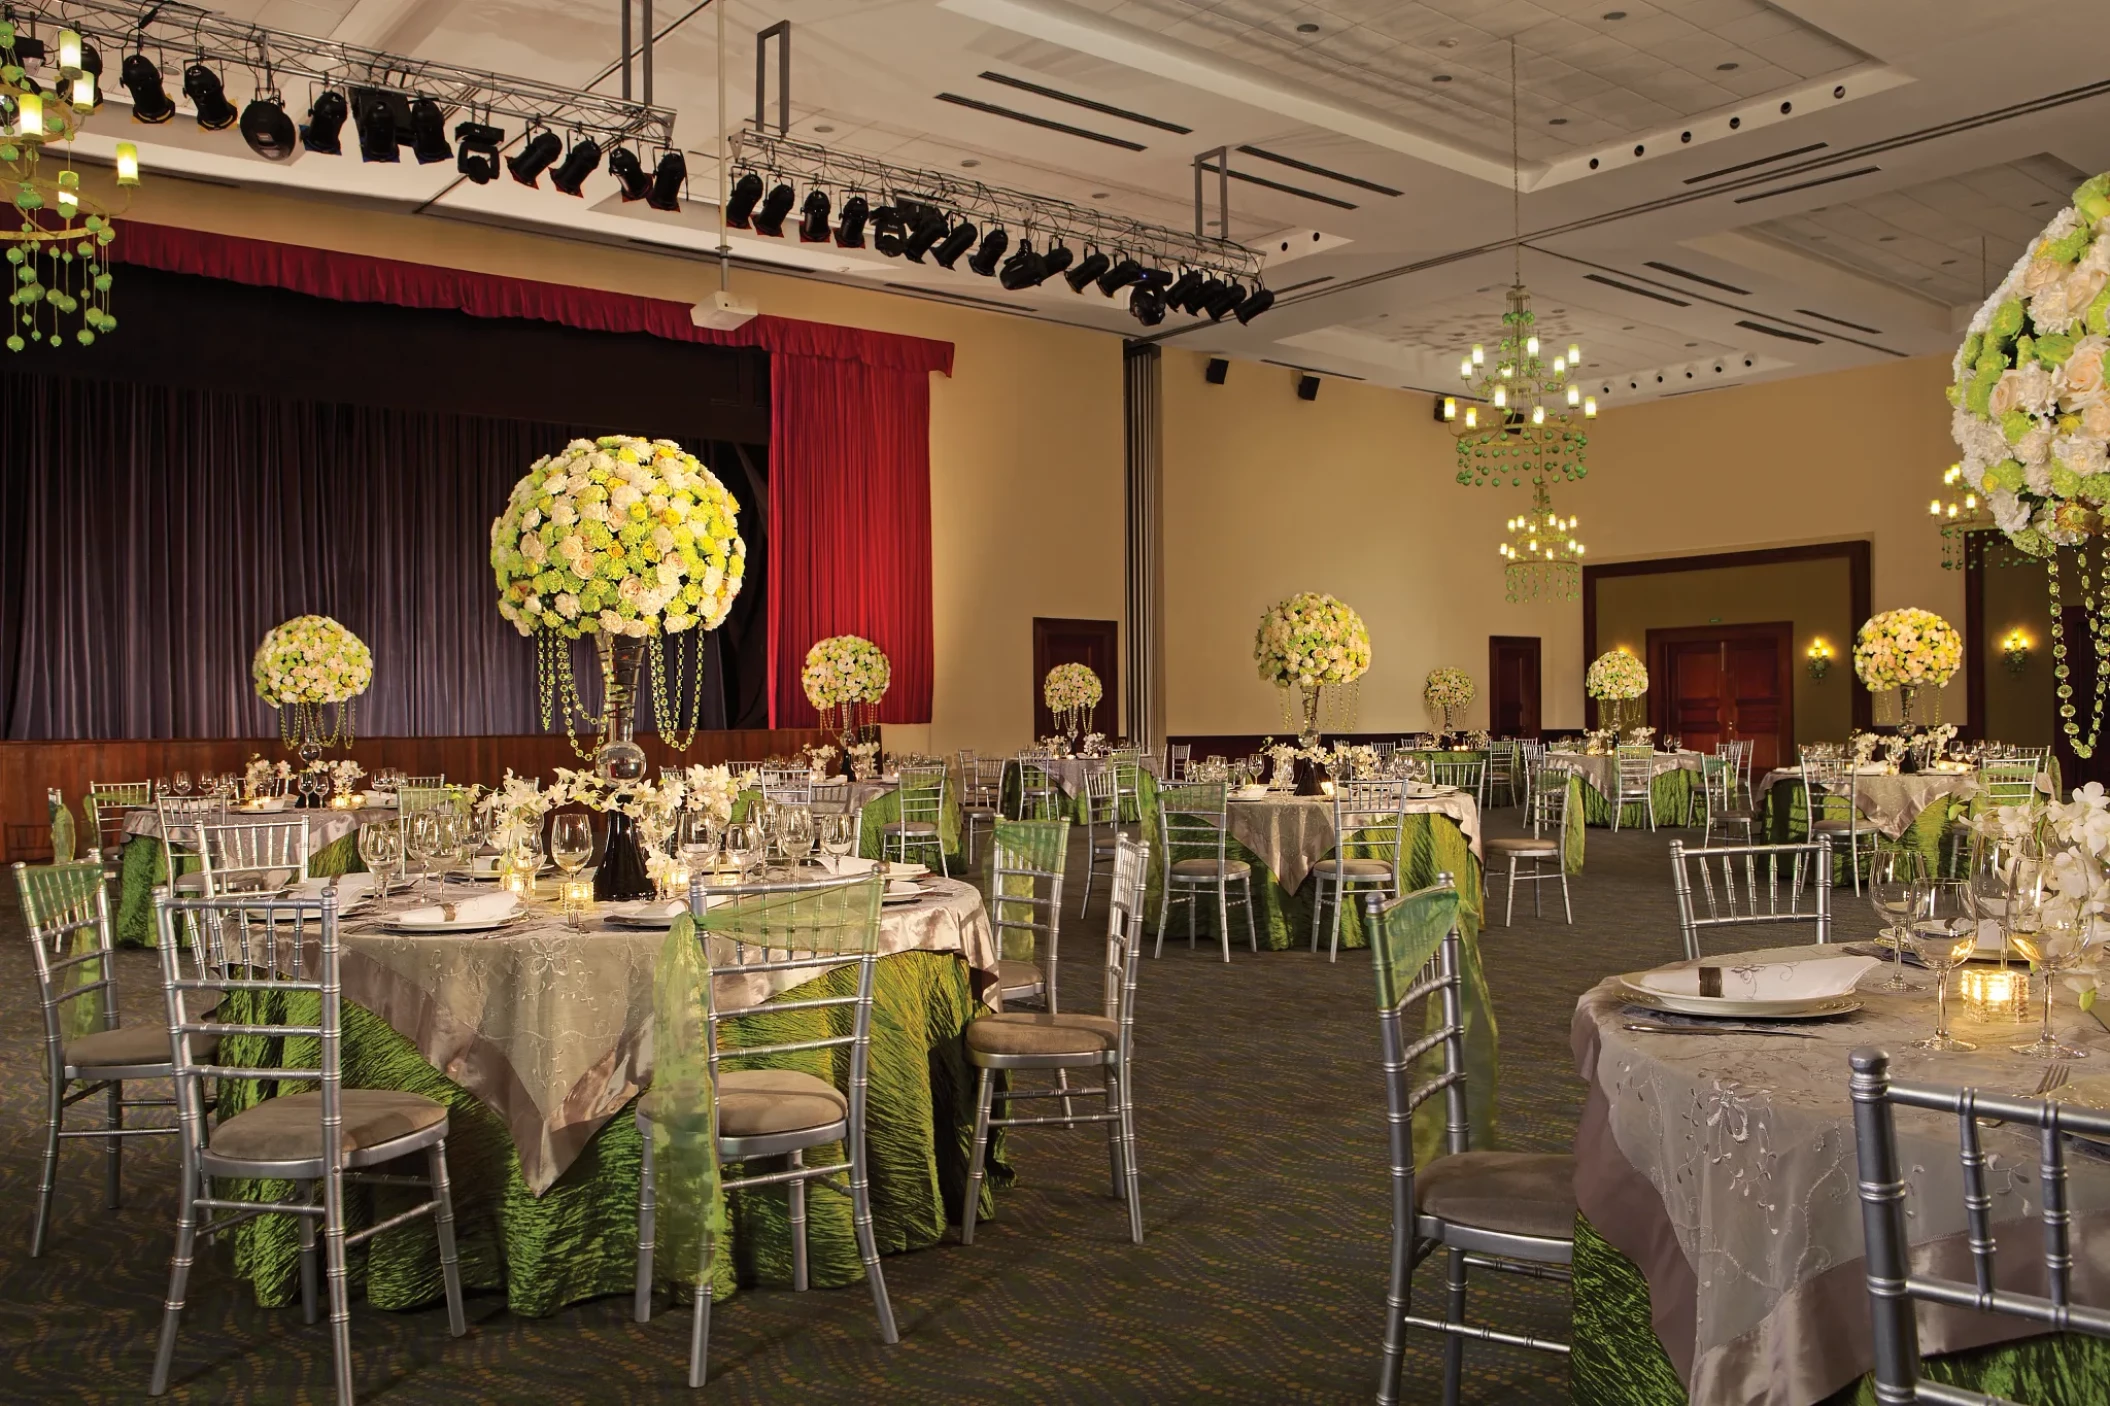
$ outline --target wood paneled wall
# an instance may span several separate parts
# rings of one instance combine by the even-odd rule
[[[0,859],[49,859],[47,790],[58,786],[76,811],[91,782],[119,782],[171,777],[178,769],[197,775],[241,770],[252,755],[295,760],[277,739],[245,739],[0,741]],[[451,782],[495,784],[509,767],[517,774],[552,778],[557,767],[585,767],[563,734],[507,736],[397,737],[359,738],[350,749],[330,752],[332,760],[349,754],[370,772],[392,766],[414,775],[443,775]],[[823,729],[701,731],[686,754],[677,753],[655,736],[640,735],[650,766],[758,762],[772,755],[792,755],[805,745],[833,740]]]

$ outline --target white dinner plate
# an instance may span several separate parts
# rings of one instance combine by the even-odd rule
[[[886,872],[888,880],[911,880],[923,878],[931,872],[927,865],[919,863],[907,863],[888,861]]]
[[[453,923],[407,924],[388,918],[382,919],[379,925],[385,931],[407,935],[471,934],[494,931],[519,924],[527,916],[522,912],[517,911],[501,918],[460,919]]]
[[[1727,1019],[1803,1020],[1829,1018],[1861,1009],[1863,1003],[1855,996],[1834,996],[1779,1000],[1746,1000],[1665,993],[1644,989],[1628,979],[1645,973],[1632,973],[1620,978],[1622,999],[1628,1004],[1664,1013]]]

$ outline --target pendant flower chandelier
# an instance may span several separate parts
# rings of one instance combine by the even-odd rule
[[[1580,521],[1572,516],[1564,518],[1553,511],[1547,486],[1542,481],[1535,486],[1532,512],[1509,519],[1505,526],[1508,536],[1498,549],[1505,562],[1505,582],[1509,602],[1577,600],[1580,595],[1581,561],[1586,549],[1575,533]]]
[[[6,346],[17,353],[33,342],[59,346],[68,330],[82,347],[118,327],[109,309],[113,279],[102,251],[116,238],[112,212],[82,193],[79,173],[70,166],[70,142],[101,103],[102,57],[72,29],[58,29],[53,47],[22,29],[11,7],[0,21],[0,171],[11,185],[20,226],[0,232],[10,270]],[[140,184],[138,154],[132,142],[116,143],[116,185],[126,192]],[[45,175],[42,162],[55,142],[69,145],[63,170]]]

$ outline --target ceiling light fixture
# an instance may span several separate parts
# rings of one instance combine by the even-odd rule
[[[166,91],[158,68],[142,51],[127,56],[121,67],[120,80],[131,96],[133,121],[157,125],[168,122],[177,109]]]
[[[1580,521],[1572,516],[1564,518],[1553,511],[1546,483],[1535,484],[1532,512],[1508,520],[1505,524],[1506,538],[1497,549],[1505,561],[1504,576],[1508,600],[1515,604],[1536,601],[1572,601],[1580,598],[1581,561],[1586,546],[1574,535]]]
[[[752,215],[764,192],[764,184],[759,174],[751,170],[744,173],[735,181],[726,202],[723,218],[726,225],[733,228],[750,229]]]
[[[835,239],[838,246],[844,248],[862,248],[865,244],[864,232],[870,213],[868,201],[862,194],[853,194],[843,204]]]
[[[991,277],[995,275],[1009,245],[1009,235],[1002,227],[993,227],[984,235],[975,253],[968,260],[968,266],[972,272],[984,277]]]
[[[603,153],[599,144],[593,137],[576,134],[573,143],[560,166],[551,175],[552,186],[564,194],[583,198],[583,184],[600,166]],[[787,190],[786,208],[788,211],[789,201]]]
[[[768,193],[752,217],[752,227],[756,233],[769,237],[782,237],[784,223],[795,201],[795,194],[790,184],[780,180]]]
[[[926,208],[922,213],[905,241],[903,253],[911,262],[922,263],[932,247],[948,234],[948,225],[943,215],[935,210]]]
[[[432,164],[453,159],[454,151],[447,139],[445,111],[430,97],[420,96],[410,105],[409,118],[412,150],[419,165]]]
[[[898,208],[890,204],[877,207],[871,214],[873,248],[886,257],[900,257],[905,249],[907,232],[905,222]]]
[[[1146,327],[1157,326],[1164,321],[1167,310],[1166,292],[1154,284],[1136,286],[1131,294],[1129,306],[1130,311],[1140,324]]]
[[[377,90],[363,89],[354,92],[353,121],[358,136],[361,157],[364,162],[394,163],[399,161],[399,127],[389,99],[392,95]]]
[[[1110,298],[1122,287],[1133,285],[1142,274],[1142,267],[1137,260],[1123,255],[1098,279],[1097,286],[1102,294]]]
[[[619,146],[608,152],[607,163],[610,175],[617,182],[619,195],[624,203],[632,203],[645,197],[650,190],[651,179],[645,172],[639,155],[628,147]]]
[[[495,178],[499,169],[499,151],[504,142],[504,132],[496,126],[466,120],[456,126],[454,136],[457,152],[457,171],[477,185],[487,184]]]
[[[1192,314],[1198,305],[1204,280],[1199,270],[1190,267],[1184,269],[1167,291],[1166,302],[1169,307]]]
[[[645,197],[647,205],[651,208],[671,213],[679,211],[688,176],[685,157],[680,150],[667,150],[655,165],[650,188]]]
[[[1074,260],[1074,253],[1069,247],[1058,240],[1044,255],[1042,281],[1062,273],[1070,267]]]
[[[562,150],[561,139],[554,133],[545,129],[537,132],[527,140],[520,151],[506,159],[507,170],[518,183],[539,188],[539,176],[556,161]]]
[[[1075,266],[1062,275],[1074,293],[1082,293],[1086,287],[1094,283],[1110,267],[1111,261],[1103,251],[1094,250]]]
[[[193,62],[185,71],[183,93],[193,102],[198,125],[205,130],[223,130],[237,121],[240,113],[227,98],[220,77],[202,62]]]
[[[948,270],[953,270],[962,256],[975,245],[979,232],[973,223],[963,218],[956,221],[943,240],[932,253],[933,260],[940,266]]]
[[[260,94],[249,103],[240,116],[239,129],[247,145],[260,156],[273,161],[283,161],[292,156],[296,148],[297,136],[293,122],[285,112],[281,96],[275,92],[268,95]]]
[[[349,114],[348,100],[340,90],[324,89],[312,102],[307,122],[300,127],[299,135],[304,148],[312,153],[341,155],[341,129]],[[127,60],[127,72],[132,60]]]
[[[802,205],[799,226],[800,243],[820,243],[831,239],[831,224],[832,200],[823,189],[817,188],[811,190]]]
[[[1235,315],[1238,322],[1243,325],[1248,324],[1271,308],[1275,301],[1275,294],[1264,287],[1257,287],[1236,310]]]
[[[1020,291],[1038,285],[1048,277],[1045,259],[1033,250],[1030,240],[1021,239],[1017,249],[1004,264],[999,275],[999,284],[1008,291]]]
[[[1212,321],[1218,321],[1246,302],[1246,290],[1236,281],[1226,283],[1217,295],[1205,301],[1202,309]]]

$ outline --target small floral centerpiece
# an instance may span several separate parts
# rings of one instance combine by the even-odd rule
[[[284,761],[271,762],[254,753],[245,767],[242,783],[243,795],[248,799],[257,799],[273,794],[282,794],[292,775],[291,765]]]
[[[800,678],[806,697],[825,720],[837,727],[845,747],[855,741],[860,723],[870,723],[891,682],[891,668],[887,656],[877,645],[861,636],[845,634],[820,640],[808,650]]]
[[[1079,756],[1090,758],[1105,757],[1109,752],[1108,740],[1105,733],[1093,732],[1085,735],[1079,749]]]
[[[1615,728],[1599,728],[1585,732],[1585,752],[1589,755],[1610,755],[1615,749],[1619,734]]]
[[[1615,649],[1601,655],[1589,666],[1585,680],[1586,694],[1609,708],[1600,707],[1600,712],[1608,714],[1607,724],[1616,732],[1634,710],[1634,702],[1646,696],[1649,685],[1647,669],[1640,660],[1623,649]]]
[[[1263,744],[1263,749],[1271,764],[1270,783],[1273,789],[1282,790],[1290,789],[1295,783],[1294,767],[1299,755],[1299,747],[1293,742],[1276,743],[1270,739]]]
[[[872,779],[878,775],[878,759],[881,745],[877,742],[860,742],[847,747],[847,758],[858,779]]]
[[[1625,736],[1626,744],[1633,746],[1641,746],[1652,745],[1657,730],[1650,726],[1640,725],[1627,729]]]
[[[531,843],[539,837],[545,817],[553,806],[563,803],[565,796],[561,789],[544,791],[538,779],[518,776],[508,767],[500,784],[477,801],[477,810],[490,819],[490,840],[493,846],[517,868],[532,869],[538,861]]]
[[[1044,679],[1043,694],[1046,705],[1056,718],[1058,731],[1073,738],[1082,732],[1089,717],[1093,714],[1103,695],[1103,685],[1093,670],[1081,663],[1065,663],[1052,667]]]
[[[2007,806],[1987,811],[1975,823],[1982,831],[2012,843],[2017,886],[2031,880],[2049,896],[2028,932],[2012,928],[2007,939],[2039,974],[2046,997],[2039,1037],[2024,1053],[2053,1058],[2081,1058],[2082,1050],[2062,1047],[2053,1035],[2052,994],[2061,983],[2059,974],[2078,966],[2096,945],[2096,932],[2110,908],[2110,794],[2096,781],[2072,790],[2070,801]],[[2095,980],[2083,988],[2080,1004],[2085,1011],[2094,1007],[2105,973],[2099,964]]]
[[[1255,637],[1255,658],[1261,678],[1284,690],[1286,701],[1299,689],[1304,693],[1302,737],[1315,740],[1320,730],[1319,712],[1324,689],[1351,686],[1367,672],[1371,662],[1371,644],[1365,624],[1352,608],[1328,594],[1303,591],[1273,605],[1263,612]]]
[[[1066,736],[1057,734],[1041,737],[1039,741],[1041,749],[1044,754],[1060,758],[1071,756],[1070,739]]]
[[[1853,658],[1856,674],[1867,688],[1881,696],[1895,689],[1902,725],[1914,723],[1914,700],[1930,687],[1933,711],[1938,721],[1940,690],[1962,665],[1963,643],[1959,632],[1941,617],[1923,609],[1907,607],[1878,613],[1862,625],[1857,635]]]
[[[1855,732],[1850,739],[1850,752],[1853,763],[1857,766],[1863,766],[1872,762],[1883,741],[1882,735],[1869,732]]]
[[[1341,780],[1376,779],[1380,772],[1380,760],[1375,747],[1336,741],[1327,755],[1325,763],[1334,779]]]
[[[1463,670],[1450,667],[1439,667],[1429,672],[1424,685],[1424,700],[1440,734],[1450,731],[1452,715],[1462,710],[1474,700],[1476,690],[1472,677]]]
[[[258,697],[279,710],[282,740],[290,747],[310,749],[352,744],[354,733],[354,700],[370,687],[374,671],[371,650],[347,628],[328,616],[304,615],[277,625],[264,636],[253,658],[252,673]],[[325,729],[323,708],[335,709],[330,725]]]
[[[706,766],[698,764],[687,768],[682,777],[683,789],[681,804],[684,809],[706,814],[715,830],[728,823],[742,785],[727,765]]]
[[[358,782],[365,773],[364,768],[354,760],[348,758],[329,764],[331,799],[331,805],[341,808],[350,808],[357,804],[359,797]]]
[[[838,749],[830,744],[808,744],[801,749],[800,756],[807,768],[810,780],[817,782],[827,778],[829,764],[838,754]]]

